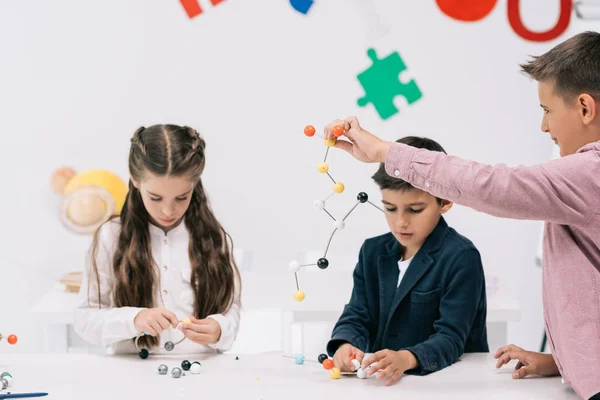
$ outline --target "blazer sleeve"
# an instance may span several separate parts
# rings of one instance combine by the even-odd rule
[[[453,264],[449,279],[441,298],[439,307],[440,314],[438,319],[434,323],[434,334],[425,341],[414,346],[401,349],[412,351],[419,363],[419,367],[413,370],[406,371],[407,374],[424,375],[440,370],[456,362],[464,352],[465,345],[479,308],[481,299],[485,292],[485,282],[483,269],[479,252],[475,249],[470,249],[461,253]]]
[[[360,252],[359,259],[353,274],[353,279],[354,285],[349,303],[345,306],[342,314],[334,327],[331,338],[327,345],[327,353],[332,357],[340,344],[349,343],[360,350],[366,351],[369,341],[370,332],[374,329],[372,319],[369,312],[365,282],[365,244],[363,244]]]

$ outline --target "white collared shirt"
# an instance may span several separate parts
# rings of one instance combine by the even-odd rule
[[[398,288],[411,262],[414,257],[407,260],[405,260],[401,259],[398,263],[399,273],[397,286]]]
[[[137,352],[132,339],[139,335],[134,324],[134,317],[145,308],[133,307],[114,307],[112,296],[114,278],[111,263],[120,230],[120,221],[115,220],[105,223],[99,233],[97,264],[100,280],[101,310],[98,306],[98,285],[89,258],[85,270],[79,295],[79,305],[74,313],[74,330],[87,342],[105,347],[111,352],[120,353]],[[159,280],[155,297],[155,307],[163,307],[176,314],[180,321],[193,315],[194,292],[191,285],[191,266],[188,249],[189,243],[189,234],[183,220],[178,226],[165,234],[163,230],[151,224],[149,225],[152,255],[159,268],[158,272]],[[151,349],[151,353],[168,354],[188,354],[230,350],[235,340],[239,329],[240,311],[240,296],[238,284],[236,281],[235,299],[228,313],[207,316],[218,322],[221,328],[221,337],[217,343],[206,346],[198,344],[186,339],[169,352],[164,349],[164,344],[168,341],[175,343],[184,337],[182,332],[171,327],[160,335],[161,340],[160,347]]]

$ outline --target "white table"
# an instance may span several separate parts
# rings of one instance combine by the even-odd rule
[[[135,355],[101,356],[89,354],[46,354],[34,355],[15,354],[0,358],[0,369],[11,373],[15,380],[10,390],[14,393],[25,392],[49,392],[48,399],[72,399],[103,400],[111,398],[166,399],[180,398],[265,400],[276,399],[394,399],[479,399],[493,400],[520,399],[569,400],[578,398],[568,386],[561,384],[560,378],[529,378],[515,381],[511,377],[511,366],[496,371],[494,359],[488,354],[470,354],[463,356],[462,360],[443,370],[426,376],[405,376],[393,386],[385,386],[373,377],[361,380],[350,374],[334,381],[319,363],[310,361],[298,366],[292,359],[283,357],[277,353],[241,356],[237,361],[234,355],[197,355],[188,357],[154,356],[142,361]],[[183,359],[202,362],[202,371],[197,376],[189,373],[178,379],[171,377],[171,368],[179,365]],[[163,363],[169,367],[168,375],[159,375],[156,368]]]

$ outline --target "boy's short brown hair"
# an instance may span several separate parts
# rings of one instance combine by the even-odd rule
[[[524,73],[539,82],[544,81],[553,82],[555,93],[567,101],[581,93],[586,93],[600,101],[600,33],[588,31],[576,35],[559,44],[540,56],[535,56],[528,62],[520,65]]]
[[[372,178],[381,190],[388,189],[401,191],[414,189],[414,187],[409,183],[403,180],[390,176],[385,170],[385,163],[381,163],[376,173],[372,177]],[[440,144],[433,140],[425,137],[407,136],[396,141],[396,142],[408,145],[413,147],[446,153],[444,149]],[[436,197],[438,204],[441,204],[442,200]]]

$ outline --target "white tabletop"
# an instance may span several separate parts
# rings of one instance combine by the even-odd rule
[[[334,381],[319,363],[309,360],[298,366],[293,359],[282,357],[278,352],[259,355],[245,355],[236,360],[234,355],[203,354],[189,357],[173,356],[151,356],[144,361],[135,355],[95,355],[91,354],[29,355],[25,354],[3,355],[0,359],[0,370],[10,372],[14,378],[14,384],[10,389],[13,393],[26,392],[49,392],[48,399],[104,399],[112,398],[167,399],[188,397],[206,399],[216,398],[254,400],[284,399],[295,400],[355,398],[373,399],[502,399],[521,398],[525,399],[566,400],[578,398],[568,386],[561,384],[560,378],[530,378],[515,381],[511,377],[511,367],[497,370],[492,354],[466,354],[462,360],[443,370],[427,376],[405,376],[393,386],[387,387],[372,377],[364,380],[348,375]],[[187,374],[178,379],[171,377],[171,369],[179,365],[183,359],[202,362],[202,369],[199,375]],[[169,367],[168,375],[159,375],[156,368],[163,363]]]

